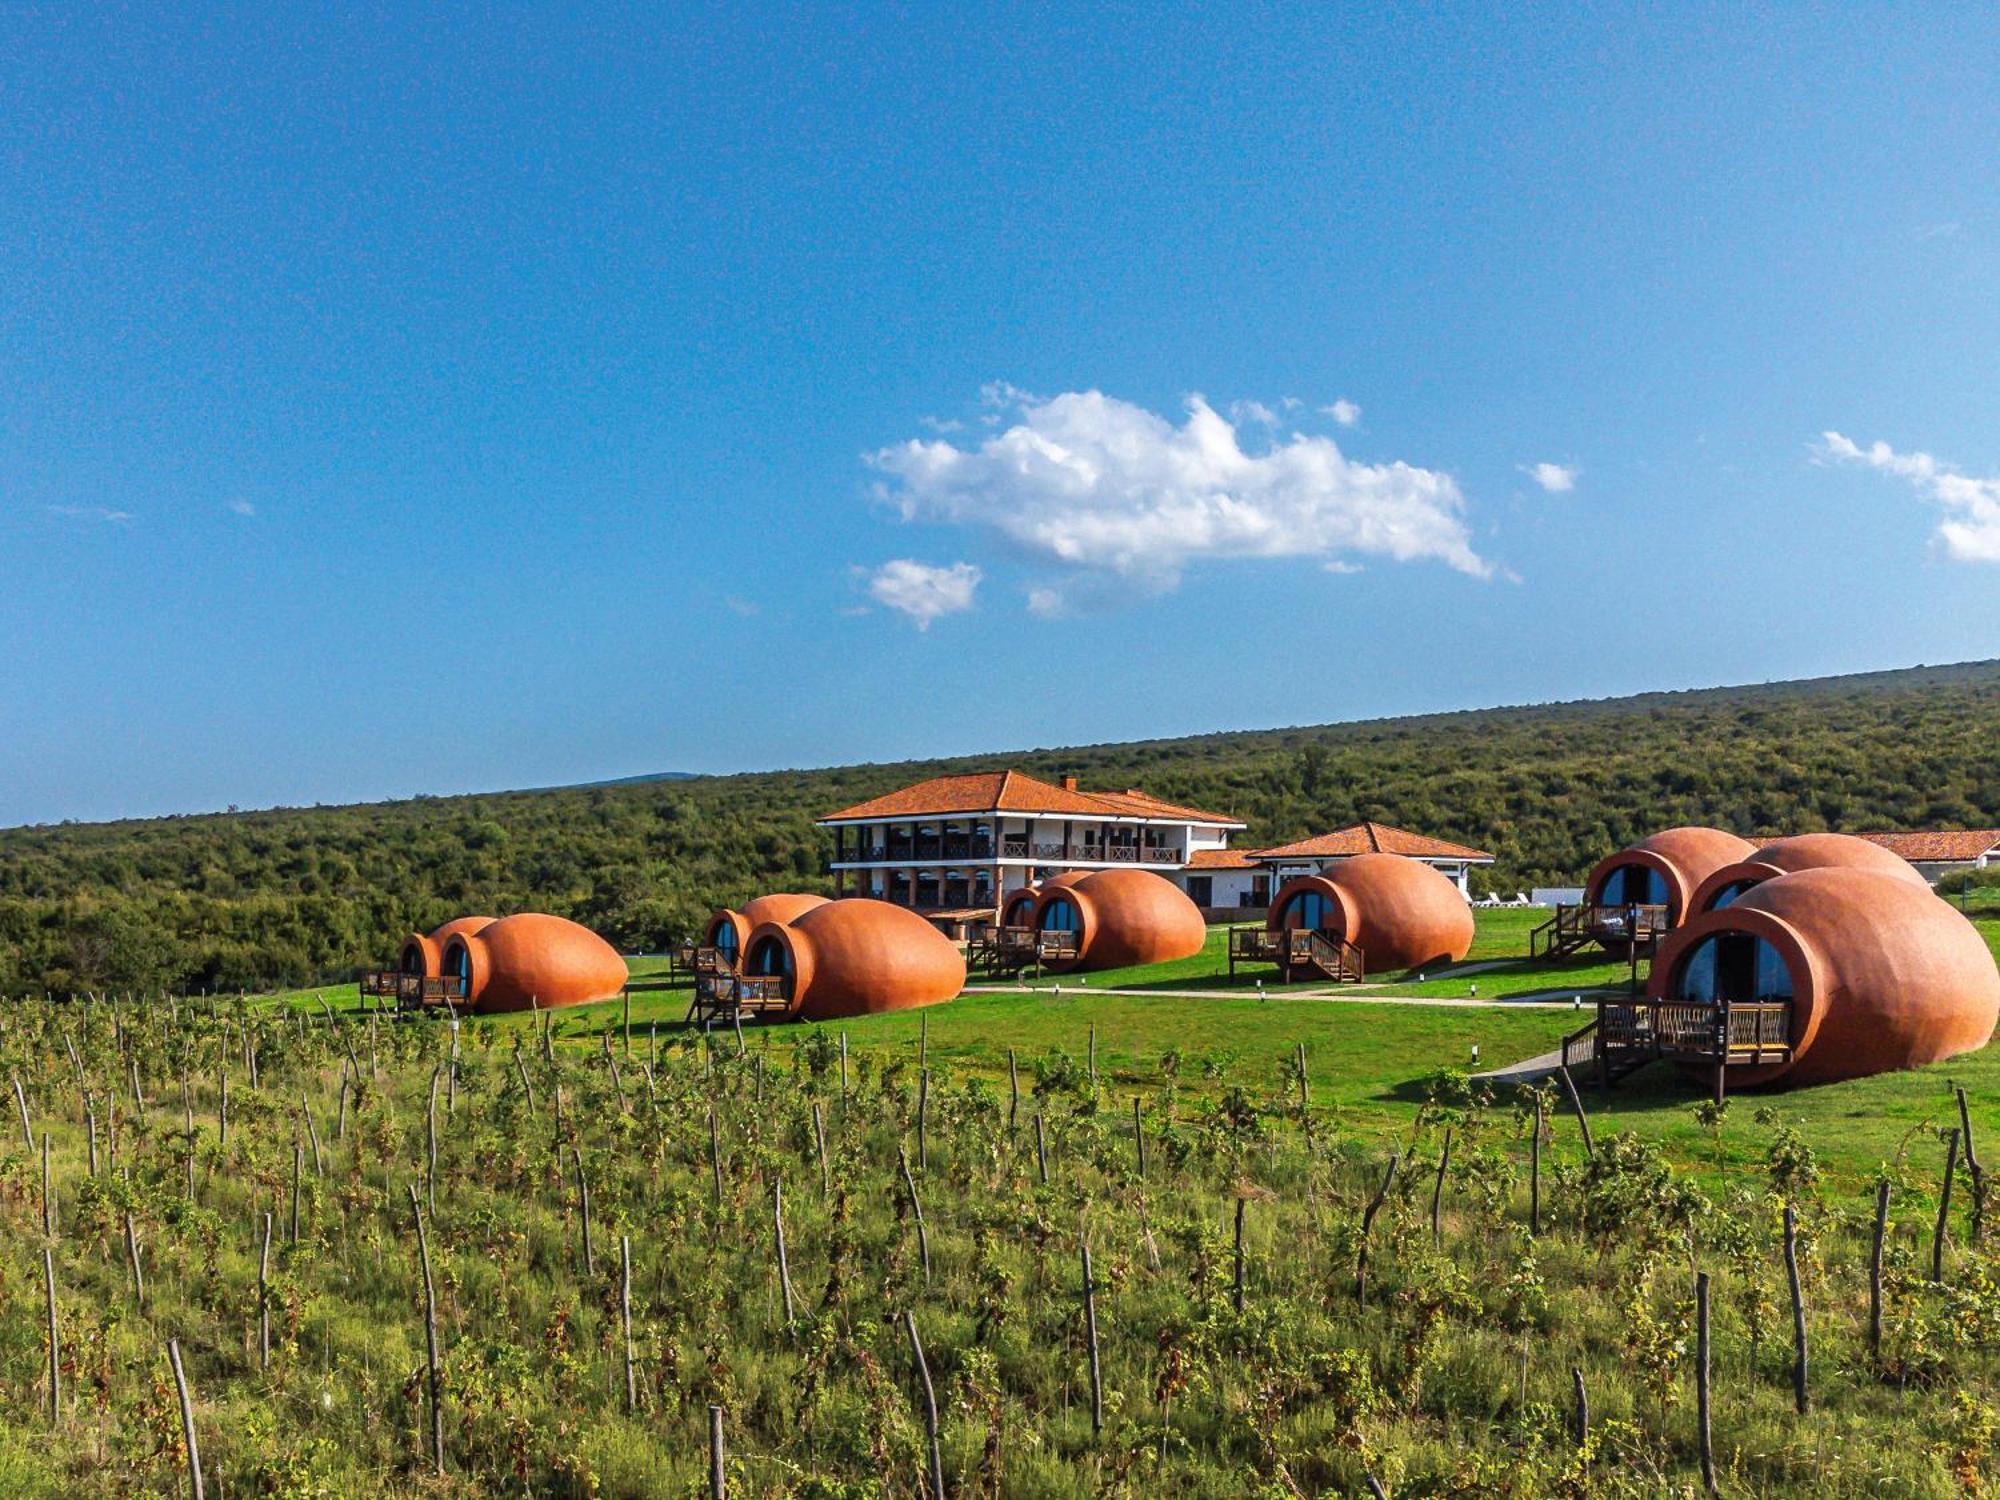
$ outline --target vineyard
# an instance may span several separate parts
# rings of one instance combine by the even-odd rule
[[[330,1008],[165,1000],[9,1004],[0,1043],[12,1098],[1,1202],[11,1249],[0,1272],[0,1477],[11,1494],[434,1494],[832,1496],[1644,1495],[1718,1493],[1940,1496],[1982,1492],[1995,1480],[2000,1288],[1975,1111],[1946,1094],[1865,1186],[1828,1172],[1781,1095],[1730,1102],[1732,1133],[1754,1115],[1756,1157],[1667,1151],[1548,1090],[1489,1098],[1459,1074],[1437,1074],[1393,1139],[1351,1132],[1318,1091],[1309,1047],[1103,1068],[1084,1009],[1072,1045],[1012,1057],[998,1076],[933,1055],[922,1022],[872,1044],[829,1028],[700,1035],[598,1016],[593,1027],[379,1022]],[[1719,1142],[1724,1120],[1689,1102],[1689,1117]]]

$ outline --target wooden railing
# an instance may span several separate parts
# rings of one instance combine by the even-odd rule
[[[1652,946],[1671,927],[1669,907],[1662,905],[1611,905],[1599,904],[1558,905],[1552,917],[1530,933],[1530,956],[1539,958],[1564,954],[1588,942],[1625,942],[1635,939],[1640,947]]]
[[[1073,961],[1080,957],[1080,934],[1073,931],[1042,929],[1035,934],[1037,960],[1043,963]]]
[[[1366,976],[1364,951],[1352,943],[1325,931],[1303,928],[1274,931],[1258,927],[1232,928],[1229,937],[1230,973],[1240,963],[1272,963],[1288,973],[1296,969],[1315,969],[1338,982],[1357,982]]]
[[[1791,1003],[1784,1001],[1726,1001],[1715,1003],[1681,1000],[1607,999],[1600,1001],[1597,1021],[1564,1039],[1564,1061],[1573,1071],[1587,1064],[1593,1068],[1600,1083],[1607,1084],[1654,1059],[1713,1066],[1720,1072],[1731,1066],[1753,1066],[1785,1060],[1791,1053]]]
[[[392,999],[399,1010],[463,1004],[465,1000],[465,982],[460,976],[432,976],[392,970],[364,973],[358,987],[363,998]]]

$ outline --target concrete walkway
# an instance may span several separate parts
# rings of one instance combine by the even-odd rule
[[[1562,1048],[1557,1049],[1540,1055],[1501,1067],[1472,1075],[1473,1080],[1498,1084],[1524,1084],[1538,1082],[1553,1076],[1560,1070],[1563,1060]]]
[[[1304,1000],[1458,1008],[1532,1009],[1561,1010],[1572,1008],[1570,1000],[1447,997],[1402,995],[1376,990],[1346,988],[1336,991],[1305,991],[1269,992],[1264,998],[1269,1001]],[[1102,996],[1203,1000],[1255,998],[1255,990],[1129,989],[1064,985],[1060,992],[1069,999]],[[962,994],[1040,994],[1055,997],[1055,986],[1001,985],[967,985]]]

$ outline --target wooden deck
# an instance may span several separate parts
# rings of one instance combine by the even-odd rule
[[[792,1009],[785,976],[746,976],[729,970],[696,975],[694,990],[685,1019],[690,1025],[703,1025],[716,1020],[733,1022],[740,1018],[766,1018],[787,1016]]]
[[[1716,1003],[1637,999],[1602,999],[1596,1020],[1563,1039],[1563,1064],[1573,1074],[1587,1070],[1603,1089],[1654,1060],[1664,1060],[1711,1069],[1714,1098],[1724,1098],[1728,1069],[1757,1067],[1787,1060],[1792,1052],[1790,1001],[1727,1001]]]
[[[1253,927],[1234,929],[1230,932],[1229,971],[1233,978],[1240,964],[1275,964],[1286,983],[1299,976],[1316,976],[1341,983],[1362,982],[1366,973],[1365,955],[1359,947],[1324,931],[1302,928],[1274,931]]]
[[[395,970],[382,970],[365,973],[358,984],[362,1000],[377,1002],[372,1009],[382,1009],[381,1001],[393,1001],[392,1009],[399,1013],[452,1008],[465,1003],[465,982],[457,976],[430,976]]]
[[[1665,905],[1625,905],[1582,904],[1557,906],[1551,919],[1534,929],[1530,935],[1530,958],[1559,958],[1590,944],[1631,944],[1634,950],[1650,954],[1663,934],[1671,929],[1671,912]]]

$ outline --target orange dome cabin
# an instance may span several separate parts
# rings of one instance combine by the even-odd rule
[[[464,989],[444,976],[442,965],[443,950],[452,936],[480,931],[496,919],[488,916],[470,916],[451,919],[428,934],[414,933],[404,939],[395,969],[368,972],[361,977],[359,988],[362,998],[375,1001],[390,1000],[398,1012],[464,1004]]]
[[[1032,916],[1038,964],[1057,973],[1157,964],[1199,954],[1206,940],[1206,925],[1199,910],[1181,889],[1152,871],[1113,869],[1043,881]]]
[[[1274,897],[1263,933],[1239,933],[1232,939],[1232,956],[1277,962],[1284,980],[1318,977],[1344,982],[1358,981],[1370,973],[1399,972],[1463,959],[1475,935],[1471,909],[1453,880],[1420,860],[1389,853],[1368,853],[1341,860],[1320,874],[1300,876],[1286,883]]]
[[[1635,958],[1655,951],[1661,936],[1679,926],[1693,910],[1694,892],[1717,870],[1748,859],[1755,851],[1751,842],[1721,830],[1693,825],[1665,829],[1603,859],[1589,872],[1582,903],[1557,907],[1554,917],[1530,935],[1532,957],[1558,957],[1593,943],[1620,958]]]
[[[1659,1057],[1708,1075],[1718,1100],[1730,1085],[1814,1085],[1937,1062],[1987,1045],[2000,1018],[2000,970],[1978,929],[1924,885],[1881,870],[1823,865],[1762,880],[1722,908],[1694,916],[1663,943],[1643,999],[1603,1001],[1594,1027],[1582,1034],[1602,1084]],[[1564,1044],[1574,1054],[1579,1037]]]
[[[804,912],[826,903],[827,898],[811,894],[779,892],[752,898],[741,910],[726,907],[715,909],[700,941],[686,957],[683,965],[696,974],[732,972],[738,967],[742,951],[752,930],[763,922],[789,922]]]
[[[1869,870],[1928,889],[1928,883],[1907,860],[1878,844],[1851,835],[1823,832],[1780,838],[1757,849],[1746,859],[1721,867],[1701,882],[1691,899],[1690,916],[1727,907],[1757,885],[1782,875],[1815,868],[1845,868]]]
[[[1036,903],[1045,885],[1056,883],[1052,881],[1023,885],[1008,892],[1000,904],[994,926],[975,933],[967,947],[968,965],[989,976],[1014,976],[1037,962],[1037,943],[1034,921]]]
[[[870,898],[845,898],[815,905],[789,922],[766,921],[749,934],[737,983],[740,1013],[816,1021],[833,1020],[939,1004],[954,999],[963,989],[968,971],[959,947],[922,916],[906,908]]]
[[[615,998],[628,984],[626,962],[598,935],[570,920],[546,914],[525,913],[497,920],[477,931],[453,934],[441,948],[443,977],[459,980],[471,1011],[484,1014],[564,1007]]]

